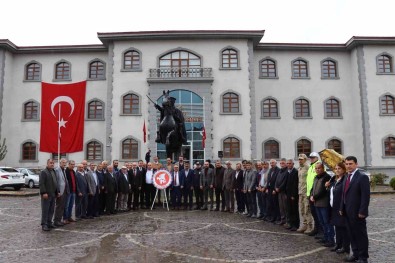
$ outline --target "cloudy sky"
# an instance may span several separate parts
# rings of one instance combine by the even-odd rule
[[[314,0],[242,0],[227,1],[219,0],[116,0],[69,0],[65,1],[43,0],[10,0],[0,3],[0,39],[8,39],[18,46],[43,45],[98,44],[97,32],[147,31],[156,30],[266,30],[263,42],[322,43],[344,43],[353,36],[395,36],[394,0],[334,0],[330,1]]]

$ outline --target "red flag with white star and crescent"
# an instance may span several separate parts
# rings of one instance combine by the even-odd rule
[[[57,153],[58,151],[58,140],[60,137],[60,153],[69,153],[83,151],[84,117],[86,86],[86,81],[81,82],[66,84],[54,84],[42,82],[41,115],[40,144],[40,151],[44,152]]]

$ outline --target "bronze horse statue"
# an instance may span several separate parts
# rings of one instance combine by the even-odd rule
[[[179,109],[175,107],[175,98],[169,96],[169,89],[167,92],[163,91],[163,96],[162,107],[155,103],[155,108],[159,110],[161,114],[160,118],[160,122],[159,129],[157,133],[157,137],[155,141],[158,143],[163,143],[166,147],[166,152],[167,158],[173,158],[173,153],[180,154],[182,145],[187,144],[186,135],[185,125],[183,113]]]

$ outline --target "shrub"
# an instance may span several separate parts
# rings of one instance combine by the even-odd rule
[[[387,180],[388,176],[384,173],[378,173],[376,174],[372,174],[371,177],[371,181],[372,181],[374,185],[383,185],[386,178]]]
[[[394,191],[395,189],[395,177],[393,177],[390,181],[389,185],[391,186]]]

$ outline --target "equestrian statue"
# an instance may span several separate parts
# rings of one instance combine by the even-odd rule
[[[166,147],[166,152],[167,158],[173,158],[173,154],[181,154],[181,146],[187,144],[187,140],[184,117],[182,111],[175,107],[176,98],[169,96],[169,89],[167,92],[163,91],[163,96],[162,107],[150,99],[154,104],[156,109],[160,111],[160,123],[155,142],[164,144]]]

